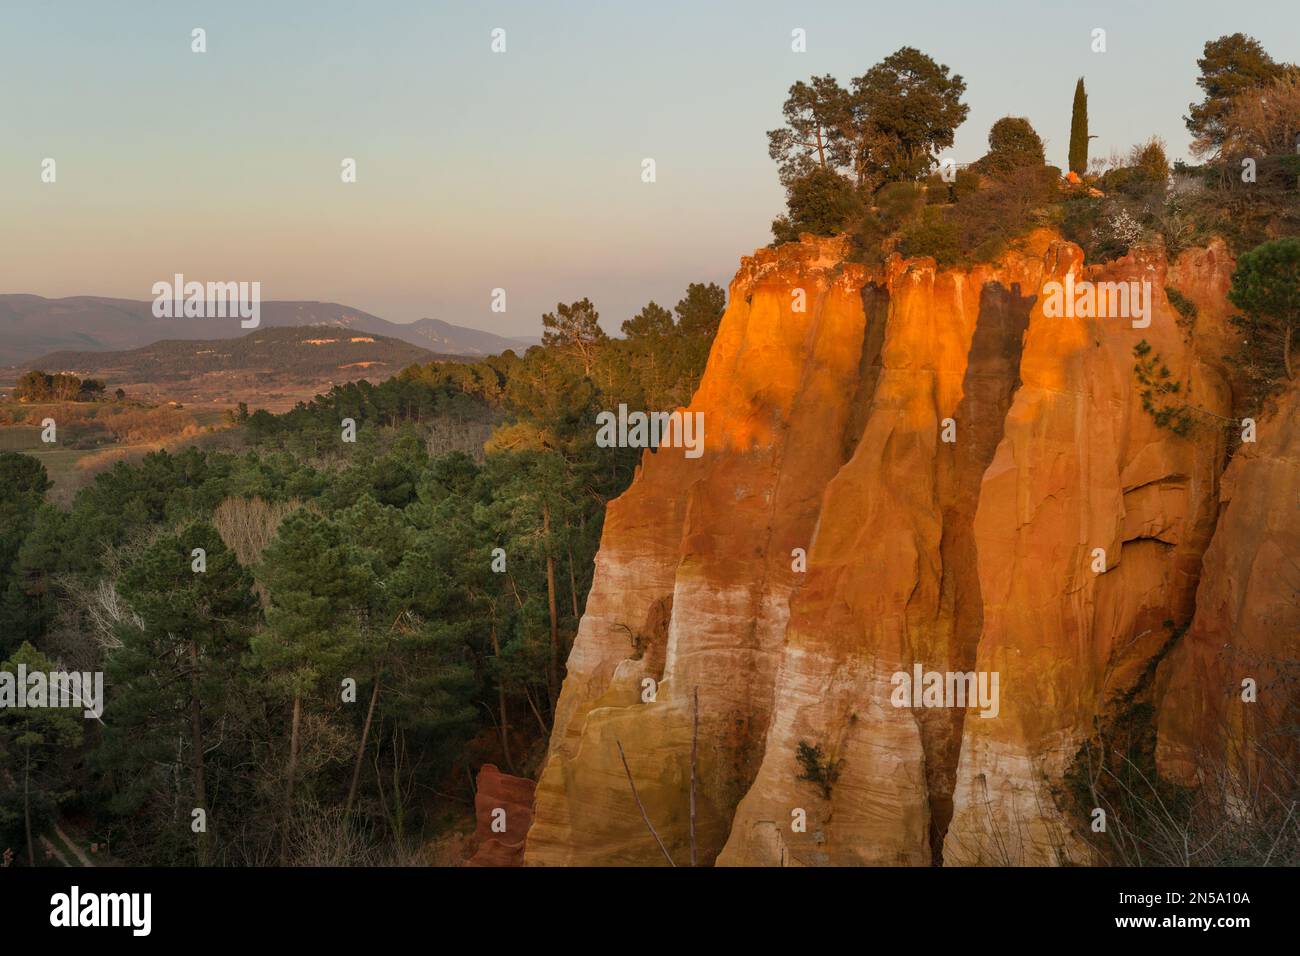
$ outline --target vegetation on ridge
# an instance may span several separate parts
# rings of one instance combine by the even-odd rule
[[[1003,117],[990,129],[988,153],[945,174],[934,170],[967,114],[964,80],[916,49],[902,48],[844,88],[829,74],[794,84],[784,105],[785,127],[769,132],[769,147],[787,194],[787,211],[772,223],[776,243],[796,241],[801,233],[852,236],[864,258],[877,261],[894,250],[906,256],[932,256],[941,266],[992,261],[1035,226],[1052,226],[1083,248],[1089,262],[1109,261],[1141,248],[1162,248],[1169,257],[1221,233],[1238,255],[1267,240],[1300,231],[1300,205],[1294,200],[1300,160],[1294,149],[1295,118],[1300,115],[1300,69],[1274,62],[1254,39],[1236,34],[1206,43],[1199,81],[1205,101],[1191,106],[1187,124],[1204,165],[1168,164],[1164,144],[1154,137],[1124,154],[1088,161],[1088,103],[1082,77],[1075,88],[1067,177],[1045,161],[1041,141],[1026,118]],[[925,134],[895,120],[905,113]]]

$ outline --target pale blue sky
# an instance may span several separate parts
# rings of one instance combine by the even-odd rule
[[[846,82],[901,45],[917,46],[965,77],[970,114],[954,149],[962,162],[982,154],[989,125],[1001,115],[1026,115],[1048,142],[1050,160],[1064,166],[1073,83],[1086,76],[1096,155],[1160,134],[1175,158],[1188,152],[1182,116],[1197,93],[1195,60],[1206,40],[1240,30],[1258,37],[1275,58],[1300,63],[1300,2],[1240,2],[801,2],[516,3],[358,2],[0,2],[0,210],[0,291],[150,298],[151,283],[180,271],[197,280],[260,280],[264,299],[333,299],[400,322],[427,315],[508,334],[533,334],[556,301],[592,296],[611,332],[651,297],[671,306],[690,280],[728,282],[741,256],[764,244],[783,199],[765,144],[792,81],[828,71]],[[359,183],[343,186],[338,173],[344,156],[358,159]],[[58,162],[58,184],[40,183],[40,161],[49,155]],[[507,288],[508,313],[490,312],[490,289]],[[207,29],[208,53],[190,53],[190,30]],[[508,52],[489,52],[493,27],[507,29]],[[807,30],[808,53],[790,52],[790,30]],[[1108,52],[1090,52],[1092,28],[1107,29]],[[656,159],[658,182],[640,182],[641,158]]]

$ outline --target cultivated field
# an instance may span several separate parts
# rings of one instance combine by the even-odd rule
[[[199,441],[229,427],[225,409],[155,406],[132,402],[19,403],[0,401],[0,451],[19,451],[40,459],[54,484],[50,499],[65,503],[97,473],[120,461],[135,460],[154,450],[177,447]],[[54,443],[43,442],[43,420],[52,419],[55,425]]]

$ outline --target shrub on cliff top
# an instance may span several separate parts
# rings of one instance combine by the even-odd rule
[[[1007,116],[995,122],[988,135],[989,151],[977,164],[979,171],[996,177],[1022,166],[1043,166],[1046,162],[1043,142],[1026,118]]]
[[[942,207],[931,206],[902,229],[899,251],[906,256],[932,256],[940,266],[995,261],[1015,241],[1036,226],[1048,222],[1050,208],[1056,200],[1059,171],[1052,167],[1027,164],[1010,167],[997,176],[986,179],[980,188],[964,195],[954,204]]]
[[[875,209],[887,231],[895,232],[919,215],[925,202],[925,197],[921,189],[917,184],[909,182],[889,183],[881,188],[875,197]]]
[[[934,258],[938,266],[943,267],[955,264],[961,257],[960,238],[956,224],[947,220],[942,209],[928,207],[919,221],[903,233],[899,247],[900,253],[906,257],[928,256]]]
[[[1165,184],[1170,174],[1170,169],[1163,140],[1158,137],[1153,137],[1145,143],[1134,146],[1130,158],[1130,164],[1144,178],[1154,184]]]
[[[842,232],[850,221],[861,214],[862,203],[857,190],[847,178],[831,170],[817,168],[791,181],[787,191],[788,214],[773,221],[771,229],[777,243],[798,241],[800,233],[828,236]]]

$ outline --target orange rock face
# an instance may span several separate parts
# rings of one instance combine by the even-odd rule
[[[929,260],[892,260],[879,270],[846,261],[842,241],[810,238],[744,259],[692,410],[705,415],[705,453],[693,461],[674,448],[646,454],[631,488],[609,507],[593,587],[571,656],[525,855],[529,864],[665,864],[631,791],[678,866],[691,860],[691,778],[695,778],[695,851],[700,864],[784,865],[1083,862],[1078,821],[1056,792],[1069,762],[1116,695],[1145,689],[1155,659],[1192,615],[1202,557],[1214,530],[1225,441],[1217,426],[1177,437],[1143,410],[1132,350],[1144,340],[1194,406],[1227,417],[1231,396],[1222,364],[1231,262],[1221,244],[1185,255],[1175,264],[1132,258],[1084,268],[1080,249],[1041,232],[995,265],[943,272]],[[1049,304],[1052,283],[1149,283],[1149,323],[1120,316],[1062,318]],[[993,701],[898,700],[900,673],[985,678]],[[1195,327],[1183,325],[1164,292],[1172,286],[1198,307]]]
[[[1200,562],[1217,514],[1216,479],[1225,450],[1221,432],[1209,426],[1184,439],[1156,426],[1143,410],[1133,368],[1133,346],[1145,339],[1186,389],[1188,398],[1218,416],[1229,414],[1230,392],[1214,368],[1202,362],[1179,328],[1175,311],[1158,294],[1148,329],[1111,319],[1068,322],[1032,314],[1021,363],[1022,383],[1005,421],[1004,436],[982,480],[975,529],[984,611],[976,668],[1000,672],[1005,695],[997,720],[966,719],[951,823],[944,844],[944,862],[1037,864],[1087,861],[1072,835],[1085,822],[1057,812],[1056,788],[1079,745],[1118,696],[1133,691],[1150,661],[1171,639],[1170,629],[1190,619]],[[1156,290],[1165,287],[1162,263],[1125,260],[1087,272],[1095,280],[1149,279]],[[1066,246],[1053,267],[1057,273],[1075,267],[1077,250]]]
[[[1204,570],[1191,629],[1160,666],[1158,760],[1161,773],[1190,786],[1209,774],[1226,771],[1239,781],[1274,787],[1300,763],[1292,735],[1279,732],[1296,725],[1300,693],[1296,661],[1300,647],[1300,435],[1300,388],[1292,387],[1257,425],[1257,442],[1242,444],[1223,477],[1221,498],[1225,506],[1204,561]],[[1247,680],[1254,685],[1253,701],[1249,697]]]
[[[533,819],[532,807],[535,788],[534,781],[502,773],[495,765],[485,764],[480,769],[476,782],[475,806],[477,826],[475,831],[476,851],[463,865],[474,867],[510,867],[523,865],[524,842]]]
[[[647,453],[630,490],[609,506],[592,590],[569,661],[547,762],[539,783],[535,824],[528,837],[527,860],[535,864],[666,864],[637,809],[617,747],[621,741],[636,788],[675,861],[689,862],[690,758],[695,694],[699,701],[696,836],[700,863],[712,862],[726,839],[735,805],[750,786],[762,756],[792,591],[797,583],[791,551],[811,545],[823,490],[852,449],[853,417],[863,362],[863,268],[844,264],[841,244],[829,241],[760,252],[741,267],[700,388],[688,411],[704,411],[704,455],[690,460],[677,448]]]

